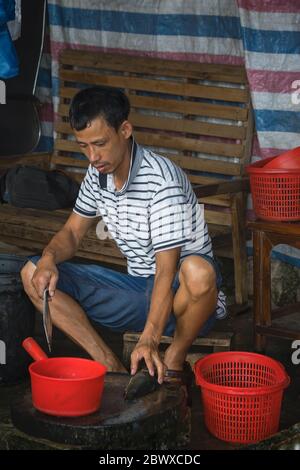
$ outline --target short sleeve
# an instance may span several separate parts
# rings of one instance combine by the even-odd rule
[[[95,195],[93,188],[93,177],[91,164],[88,169],[84,179],[81,184],[76,202],[73,211],[78,214],[85,217],[95,217],[99,216]]]
[[[187,203],[187,198],[180,185],[176,182],[165,182],[154,195],[150,210],[150,227],[152,243],[155,252],[157,252],[185,245],[192,240],[192,205]]]

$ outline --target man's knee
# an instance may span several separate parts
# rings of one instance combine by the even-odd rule
[[[180,283],[183,283],[189,294],[192,299],[197,300],[201,298],[205,294],[216,289],[216,275],[215,271],[213,267],[209,262],[202,258],[198,256],[190,256],[184,260],[181,266],[179,276]]]
[[[36,269],[36,266],[30,261],[28,261],[24,266],[21,271],[20,273],[23,284],[24,289],[27,294],[27,295],[31,296],[33,292],[33,287],[31,281],[34,273]]]

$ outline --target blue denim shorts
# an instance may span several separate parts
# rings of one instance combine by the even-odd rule
[[[96,264],[84,264],[71,262],[58,263],[59,277],[57,288],[77,301],[90,319],[103,326],[119,332],[134,331],[143,331],[149,310],[154,280],[154,275],[147,277],[140,277],[115,271]],[[216,316],[214,312],[199,331],[199,336],[205,336],[215,323]],[[172,311],[163,334],[170,336],[174,333],[176,325],[176,319]],[[210,262],[216,271],[216,281],[218,290],[222,280],[218,265],[213,258],[203,255],[198,255]],[[172,288],[175,293],[179,287],[179,276],[177,272],[173,282]],[[41,256],[30,256],[28,259],[36,265]]]

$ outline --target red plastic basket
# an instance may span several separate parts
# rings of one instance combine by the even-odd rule
[[[282,365],[274,359],[260,354],[234,351],[230,352],[213,353],[196,362],[194,369],[197,383],[201,388],[205,423],[209,431],[218,438],[225,441],[239,443],[252,443],[257,442],[273,434],[278,431],[283,390],[289,385],[290,379]]]
[[[250,184],[253,202],[253,207],[256,214],[261,219],[273,221],[296,221],[300,220],[300,169],[273,169],[264,168],[265,165],[277,157],[271,157],[247,166],[247,170],[250,177]]]

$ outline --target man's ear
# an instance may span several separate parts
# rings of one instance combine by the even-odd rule
[[[133,130],[132,124],[127,120],[126,120],[121,124],[120,129],[120,131],[123,136],[125,139],[129,139],[131,137]]]

